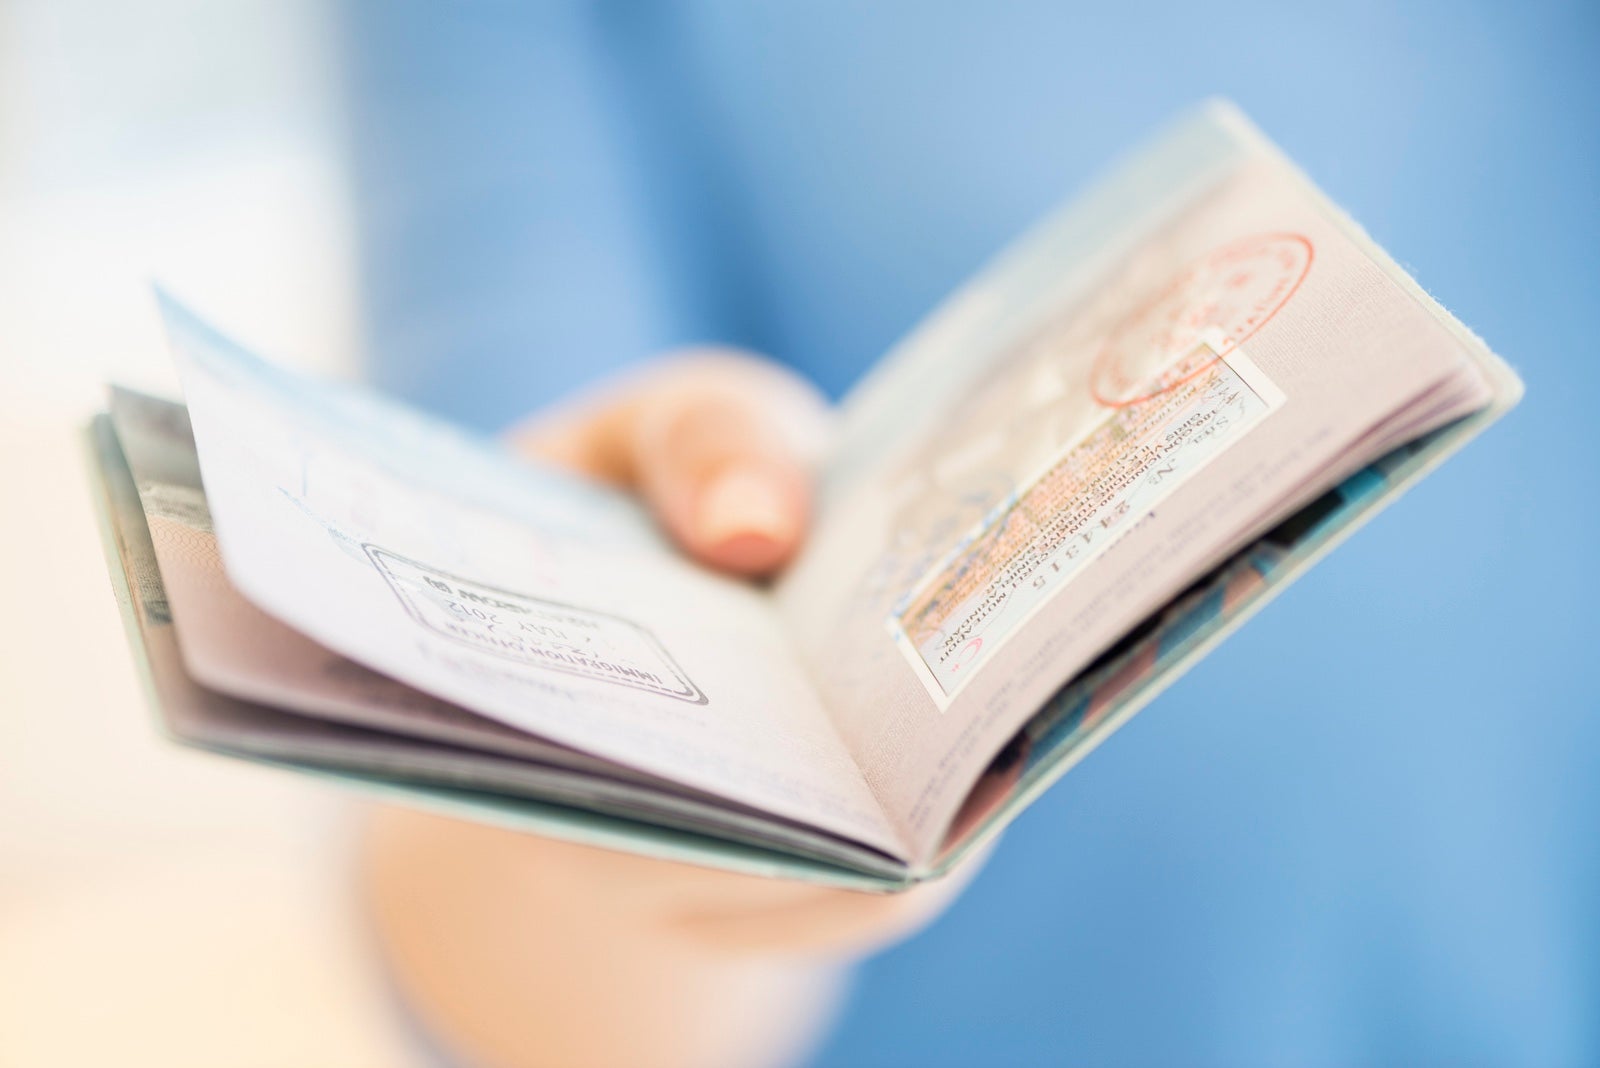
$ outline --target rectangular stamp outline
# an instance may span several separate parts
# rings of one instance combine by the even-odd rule
[[[900,599],[885,621],[886,629],[939,712],[945,712],[982,671],[976,670],[948,691],[925,660],[902,624],[906,605],[956,561],[964,551],[1017,505],[1067,454],[1095,431],[1092,426],[1083,436],[1061,448],[1034,476],[1024,481],[1025,489],[1014,492],[1009,500],[966,534],[956,546],[934,563]],[[1265,411],[1243,430],[1244,435],[1282,406],[1286,397],[1242,348],[1236,347],[1218,358],[1265,404]],[[985,661],[1024,630],[1030,621],[1061,594],[1087,565],[1121,539],[1121,534],[1105,542],[1086,558],[1074,574],[1031,607],[984,656]],[[1229,449],[1225,448],[1207,458],[1164,491],[1152,506],[1187,482]],[[1219,341],[1208,333],[1200,342],[1216,350]]]
[[[533,668],[611,684],[693,704],[704,705],[709,703],[707,696],[687,675],[655,635],[642,625],[609,613],[508,590],[488,583],[447,572],[371,543],[362,543],[362,549],[410,618],[429,632],[476,651]],[[527,658],[450,633],[418,613],[381,558],[388,557],[441,579],[482,589],[502,597],[601,621],[610,626],[622,627],[638,635],[652,652],[658,656],[672,678],[681,685],[681,690],[673,690],[619,677]]]

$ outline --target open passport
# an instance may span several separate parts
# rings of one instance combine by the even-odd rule
[[[116,389],[88,432],[112,574],[156,709],[180,743],[335,779],[400,803],[642,854],[861,889],[896,890],[941,875],[999,832],[1023,807],[1337,541],[1518,400],[1519,380],[1328,201],[1230,105],[1213,101],[1178,122],[1010,249],[911,333],[843,401],[807,547],[768,588],[724,578],[683,559],[627,494],[512,458],[493,444],[353,387],[309,381],[262,362],[163,296],[163,312],[184,387],[184,405]]]

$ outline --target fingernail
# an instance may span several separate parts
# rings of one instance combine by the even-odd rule
[[[782,543],[793,536],[795,519],[791,498],[772,476],[758,468],[735,467],[717,476],[702,492],[695,515],[695,533],[704,546],[716,546],[737,538],[759,537]]]

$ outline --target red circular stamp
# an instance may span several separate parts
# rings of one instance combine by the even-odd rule
[[[1314,256],[1312,242],[1298,233],[1259,234],[1223,246],[1186,268],[1164,289],[1132,311],[1113,327],[1091,370],[1090,389],[1097,402],[1110,407],[1124,407],[1148,400],[1204,373],[1258,331],[1288,302],[1308,273]]]

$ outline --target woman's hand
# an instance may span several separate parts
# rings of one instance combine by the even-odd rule
[[[430,1029],[474,1064],[742,1065],[775,1063],[808,1034],[831,1003],[837,965],[904,936],[929,920],[959,892],[960,877],[892,896],[857,893],[661,861],[388,807],[375,812],[367,825],[365,863],[367,898],[394,975]],[[752,355],[716,349],[669,356],[631,378],[531,420],[510,435],[515,449],[635,491],[685,552],[709,565],[746,578],[770,577],[792,558],[805,536],[811,508],[813,469],[824,439],[829,410],[817,392],[797,376]]]
[[[666,357],[630,378],[535,418],[511,433],[511,444],[520,452],[635,491],[685,552],[705,563],[743,577],[766,577],[781,568],[800,546],[810,514],[812,469],[824,442],[829,413],[824,399],[806,381],[773,363],[735,350],[694,350]]]

